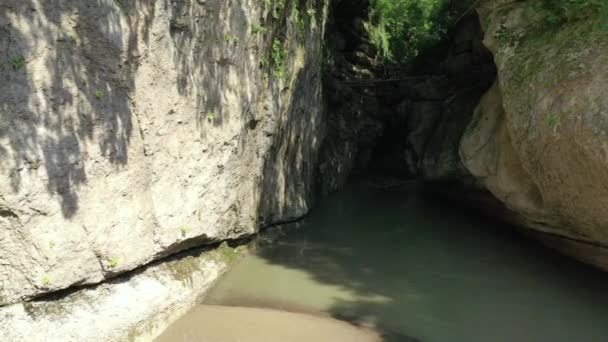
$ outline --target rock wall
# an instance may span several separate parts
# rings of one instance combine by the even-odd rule
[[[188,247],[251,235],[264,225],[300,217],[310,209],[317,153],[325,131],[322,115],[321,48],[327,0],[272,2],[253,0],[140,1],[108,0],[3,0],[0,9],[0,175],[0,306],[72,286],[96,283]]]
[[[381,104],[377,90],[367,87],[361,87],[356,84],[360,82],[364,83],[379,77],[381,65],[376,52],[369,40],[368,33],[363,22],[368,20],[369,0],[333,0],[331,4],[331,14],[325,39],[326,49],[324,60],[324,85],[325,92],[324,101],[328,133],[321,149],[319,169],[318,192],[325,194],[338,190],[345,184],[351,175],[356,174],[367,168],[373,147],[384,130],[384,124],[380,117],[387,112],[388,107]]]
[[[606,28],[607,18],[605,11],[592,11],[579,18],[570,17],[558,26],[550,26],[546,22],[559,18],[545,2],[539,0],[517,1],[487,0],[480,3],[479,11],[486,34],[484,42],[494,53],[499,75],[496,83],[483,99],[461,142],[460,155],[468,171],[504,205],[509,219],[530,230],[532,235],[570,255],[608,270],[608,122],[608,97],[605,92],[608,79],[608,32]]]
[[[495,0],[477,2],[477,14],[462,18],[444,49],[448,53],[437,61],[438,54],[422,57],[422,69],[428,74],[402,81],[395,93],[405,99],[393,108],[393,118],[402,118],[400,122],[391,122],[385,135],[392,137],[379,145],[385,152],[384,168],[401,170],[405,162],[407,171],[400,174],[420,178],[428,183],[427,189],[458,200],[467,200],[485,212],[508,220],[533,237],[574,257],[608,270],[608,216],[605,209],[608,205],[608,148],[607,142],[608,101],[604,90],[608,79],[608,36],[606,28],[608,7],[599,3]],[[497,80],[491,85],[496,68]],[[439,67],[427,67],[433,63]]]
[[[326,37],[328,52],[325,62],[326,115],[328,122],[328,135],[322,147],[319,169],[319,188],[323,194],[340,188],[350,176],[369,175],[400,177],[418,177],[431,181],[459,179],[468,174],[458,155],[459,142],[480,98],[496,77],[491,53],[482,44],[483,35],[477,15],[465,15],[449,34],[449,40],[420,56],[418,65],[400,67],[384,63],[371,43],[363,23],[367,19],[369,2],[361,0],[356,2],[334,1],[333,11],[338,14],[331,16]]]
[[[413,177],[426,181],[431,185],[439,183],[464,182],[472,178],[462,162],[458,154],[461,138],[472,117],[479,100],[495,80],[496,71],[491,53],[482,45],[483,33],[477,16],[472,13],[461,18],[457,24],[450,30],[447,40],[432,50],[424,52],[419,58],[417,65],[406,75],[397,75],[377,86],[377,92],[382,95],[380,102],[393,106],[385,122],[386,131],[374,152],[373,165],[383,174],[389,173],[395,176]]]
[[[224,244],[216,249],[202,248],[187,251],[148,265],[137,271],[121,275],[110,281],[66,293],[49,295],[45,298],[0,307],[0,333],[3,341],[11,342],[30,341],[40,342],[53,341],[61,342],[98,341],[110,342],[121,341],[152,341],[181,316],[188,312],[201,301],[201,297],[231,265],[246,254],[245,247],[233,249]]]

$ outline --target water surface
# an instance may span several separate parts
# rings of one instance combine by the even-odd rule
[[[417,194],[415,184],[399,190],[385,190],[360,183],[321,201],[313,212],[302,222],[270,230],[259,239],[254,254],[244,259],[221,280],[205,299],[205,304],[268,308],[330,316],[387,333],[386,341],[470,342],[559,341],[608,341],[608,278],[605,274],[559,255],[514,233],[508,227],[445,203],[427,200]],[[201,326],[206,322],[187,316],[181,319]]]

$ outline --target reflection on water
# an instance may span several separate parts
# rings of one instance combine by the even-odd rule
[[[424,200],[411,189],[389,191],[362,185],[357,185],[321,201],[314,212],[302,222],[270,230],[260,240],[255,255],[245,259],[226,275],[207,297],[206,303],[214,304],[277,308],[292,311],[328,313],[335,317],[374,327],[397,335],[395,342],[409,336],[421,341],[455,342],[546,341],[608,341],[608,278],[605,274],[560,256],[490,220],[472,216],[448,205]],[[283,235],[271,243],[264,242],[275,235]]]

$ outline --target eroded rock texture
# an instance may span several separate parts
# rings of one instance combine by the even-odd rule
[[[326,7],[326,0],[287,1],[282,8],[265,8],[264,1],[245,1],[4,0],[0,7],[0,173],[0,306],[73,285],[94,283],[190,246],[251,235],[262,225],[298,217],[307,212],[311,204],[313,173],[324,132],[321,101],[321,45]]]
[[[485,44],[493,51],[498,69],[498,81],[482,101],[462,141],[460,155],[468,170],[509,210],[514,221],[533,230],[535,236],[567,253],[608,270],[608,132],[608,97],[605,92],[608,79],[608,39],[605,17],[600,13],[585,19],[566,22],[558,27],[543,26],[543,19],[552,14],[542,1],[484,1],[479,10],[486,33]]]

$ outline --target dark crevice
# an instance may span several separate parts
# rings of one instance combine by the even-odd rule
[[[496,80],[496,69],[491,52],[483,45],[484,35],[476,11],[469,11],[449,32],[445,40],[421,53],[407,73],[390,74],[370,42],[362,22],[367,19],[369,1],[346,2],[341,0],[335,4],[326,39],[328,54],[325,75],[326,110],[329,130],[321,154],[319,190],[323,194],[337,190],[351,177],[384,176],[438,182],[455,181],[473,182],[461,162],[458,153],[460,141],[482,96]]]

